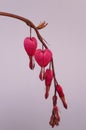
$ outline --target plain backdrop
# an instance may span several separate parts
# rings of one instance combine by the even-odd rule
[[[52,51],[54,59],[55,68],[56,76],[58,81],[63,87],[68,104],[68,110],[64,109],[61,102],[58,97],[58,103],[59,111],[61,119],[60,125],[54,128],[60,130],[85,130],[86,128],[86,68],[86,0],[11,0],[0,0],[0,11],[8,12],[19,15],[25,17],[29,19],[36,25],[45,20],[48,24],[48,26],[40,31],[40,33],[44,39],[48,42],[48,46]],[[0,16],[0,130],[50,130],[52,129],[49,124],[49,121],[52,109],[52,98],[54,90],[54,85],[52,84],[48,100],[45,100],[44,97],[45,90],[44,83],[39,80],[39,76],[40,68],[37,64],[34,70],[32,71],[29,69],[28,64],[29,60],[27,55],[24,50],[23,43],[25,37],[29,36],[29,27],[24,23],[18,20],[2,16]],[[32,29],[32,36],[36,37],[36,33]],[[38,39],[38,47],[42,47],[40,42]]]

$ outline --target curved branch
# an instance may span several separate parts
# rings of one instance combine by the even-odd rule
[[[33,22],[28,19],[25,18],[21,16],[10,13],[4,12],[0,12],[0,15],[3,16],[11,17],[22,21],[24,22],[29,26],[34,29],[36,33],[38,38],[45,48],[48,49],[48,48],[42,37],[39,32],[38,29],[42,29],[43,28],[48,24],[46,23],[45,22],[41,24],[36,27],[33,23]],[[54,77],[54,82],[58,82],[56,81],[55,72],[54,65],[53,58],[52,59],[52,66]],[[55,89],[55,96],[56,94],[56,87]]]
[[[62,89],[61,86],[60,87],[56,79],[55,71],[53,57],[52,58],[52,59],[50,63],[50,68],[52,64],[53,77],[54,83],[54,89],[53,104],[53,108],[52,113],[49,124],[53,127],[55,126],[53,125],[58,125],[59,121],[59,118],[57,104],[57,96],[56,95],[58,91],[59,96],[61,99],[64,107],[67,109],[67,103],[66,103],[64,94]],[[38,38],[42,44],[47,50],[48,48],[49,47],[45,44],[48,43],[43,39],[38,30],[41,29],[42,29],[47,26],[47,23],[45,21],[41,23],[37,26],[35,26],[33,22],[28,19],[21,16],[20,16],[13,14],[5,12],[0,12],[0,15],[3,16],[11,17],[22,21],[25,23],[27,23],[25,24],[31,28],[33,28],[36,33]],[[57,91],[57,87],[59,87],[58,89]],[[48,88],[49,90],[49,85]]]
[[[43,39],[39,32],[37,27],[32,23],[34,22],[32,22],[28,19],[25,18],[18,15],[17,15],[10,13],[4,12],[0,12],[0,15],[3,16],[11,17],[22,21],[26,23],[26,24],[34,29],[36,33],[38,38],[45,47],[46,48],[48,48],[43,40]],[[47,25],[47,24],[46,23],[46,25]],[[45,26],[44,25],[44,27],[45,27]]]

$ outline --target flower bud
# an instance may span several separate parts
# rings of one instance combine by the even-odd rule
[[[64,95],[62,87],[59,85],[56,86],[56,91],[58,92],[59,96],[60,97],[64,97]]]
[[[57,91],[60,98],[62,102],[65,109],[67,109],[67,103],[66,102],[64,93],[62,87],[59,85],[56,86],[56,91]]]
[[[45,85],[47,86],[51,86],[52,81],[53,77],[53,71],[51,69],[47,69],[44,75],[45,81]]]

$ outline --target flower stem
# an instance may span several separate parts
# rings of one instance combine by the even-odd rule
[[[10,13],[6,12],[0,12],[1,17],[2,16],[5,16],[17,19],[22,21],[26,23],[28,27],[29,25],[31,29],[32,27],[36,33],[38,38],[42,44],[47,50],[48,48],[48,47],[40,34],[38,30],[38,26],[37,28],[33,23],[33,22],[28,19],[21,16]],[[51,63],[52,63],[52,67],[54,76],[54,86],[57,86],[55,85],[57,81],[56,78],[55,73],[54,64],[53,57]],[[55,96],[56,94],[56,87],[55,89]],[[42,27],[43,28],[46,26]],[[46,23],[46,25],[47,25],[47,24]]]

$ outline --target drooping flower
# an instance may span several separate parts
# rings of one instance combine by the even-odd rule
[[[48,64],[52,59],[52,52],[48,49],[40,50],[42,49],[37,49],[35,53],[35,59],[37,62],[39,66],[44,67],[48,65]]]
[[[37,46],[37,41],[35,37],[26,37],[24,40],[24,47],[28,55],[29,56],[33,56],[35,53]]]
[[[29,67],[32,69],[34,69],[35,65],[34,56],[37,46],[37,41],[35,37],[26,37],[24,41],[24,47],[26,51],[26,52],[29,57],[30,62],[29,63]]]

